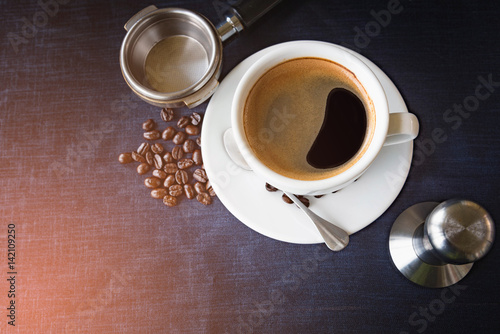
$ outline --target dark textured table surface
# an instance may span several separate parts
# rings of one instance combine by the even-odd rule
[[[142,140],[141,123],[150,117],[160,122],[159,109],[142,102],[131,92],[123,80],[117,57],[124,34],[123,24],[150,1],[60,1],[5,1],[0,1],[1,34],[0,65],[0,248],[4,250],[0,259],[0,332],[48,333],[497,333],[500,329],[500,261],[498,243],[456,286],[444,289],[426,289],[408,282],[393,266],[388,251],[388,235],[396,216],[415,203],[461,197],[481,203],[495,219],[499,220],[500,108],[500,68],[499,5],[493,1],[462,1],[430,2],[404,0],[370,1],[302,1],[286,0],[225,49],[222,77],[245,58],[266,47],[285,41],[304,39],[320,40],[344,45],[371,59],[396,83],[409,109],[420,119],[421,131],[415,143],[414,160],[405,186],[393,204],[372,224],[352,236],[349,246],[340,253],[329,253],[324,245],[300,245],[284,243],[258,234],[237,220],[216,198],[210,207],[184,200],[175,209],[151,198],[134,168],[118,164],[118,153],[134,150]],[[198,11],[215,23],[231,0],[155,2],[158,7],[182,7]],[[15,297],[10,297],[7,233],[10,223],[16,226]],[[15,328],[8,323],[10,302],[15,301]],[[179,109],[176,115],[191,114],[188,109]],[[205,113],[206,102],[194,110]],[[435,131],[442,132],[438,139],[432,137]]]

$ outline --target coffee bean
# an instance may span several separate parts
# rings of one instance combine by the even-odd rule
[[[131,153],[123,153],[119,155],[118,159],[121,164],[125,164],[130,163],[134,160]]]
[[[153,176],[158,178],[161,179],[165,179],[167,177],[167,173],[162,170],[158,169],[154,169],[156,170],[153,170],[152,174]]]
[[[188,158],[186,158],[179,160],[177,163],[177,167],[180,169],[185,169],[189,168],[194,164],[193,160]]]
[[[145,163],[146,161],[145,157],[136,152],[132,152],[131,155],[131,156],[133,160],[141,163]]]
[[[180,128],[184,128],[191,123],[191,122],[190,118],[186,116],[182,116],[178,121],[177,123],[177,127]]]
[[[196,166],[197,165],[201,165],[203,163],[201,151],[200,149],[196,149],[193,153],[192,158]]]
[[[173,207],[177,205],[177,198],[173,196],[169,195],[166,195],[163,199],[163,203],[168,206],[171,207]]]
[[[184,184],[183,189],[184,187],[184,192],[186,196],[188,199],[192,199],[196,197],[196,194],[194,189],[192,185],[190,184]]]
[[[267,191],[272,192],[276,192],[278,189],[277,188],[273,186],[268,183],[267,182],[265,186]]]
[[[155,154],[154,157],[154,164],[157,170],[158,169],[162,169],[164,165],[164,163],[163,159],[160,154]]]
[[[146,152],[148,152],[150,148],[150,144],[145,142],[139,146],[139,147],[136,152],[141,155],[144,156],[145,156]]]
[[[181,185],[188,183],[189,179],[189,177],[188,173],[184,170],[180,170],[175,173],[175,179],[178,184]]]
[[[199,124],[200,124],[202,118],[200,114],[195,112],[193,112],[193,113],[190,117],[191,123],[192,125],[197,126]]]
[[[195,136],[199,134],[200,132],[199,127],[194,125],[189,124],[191,125],[187,125],[185,129],[186,133],[191,136]]]
[[[292,204],[293,202],[287,195],[283,194],[282,197],[283,201],[287,203],[288,204]]]
[[[206,183],[208,180],[208,178],[204,169],[196,169],[193,174],[193,178],[198,181],[204,183]]]
[[[178,168],[176,163],[166,163],[163,169],[167,174],[175,174],[176,171],[177,173]]]
[[[183,151],[186,153],[190,153],[194,152],[196,144],[193,140],[189,139],[185,141],[183,145]]]
[[[155,123],[153,119],[147,119],[142,125],[143,130],[148,131],[149,131],[153,130],[156,124]]]
[[[152,189],[157,188],[162,184],[162,182],[159,178],[153,177],[146,177],[144,181],[145,186]]]
[[[142,123],[143,137],[148,141],[154,141],[162,138],[166,141],[172,140],[175,145],[171,152],[166,151],[166,147],[159,143],[143,142],[136,151],[130,153],[126,152],[119,155],[118,160],[123,164],[138,160],[137,172],[142,175],[146,174],[153,168],[152,176],[146,177],[144,181],[145,186],[151,189],[151,197],[158,199],[162,198],[166,206],[174,206],[178,205],[178,196],[184,195],[189,199],[197,198],[199,202],[208,206],[212,201],[211,197],[216,196],[203,167],[203,162],[201,150],[201,140],[199,136],[201,129],[202,115],[194,112],[189,116],[182,116],[176,123],[177,127],[169,126],[161,132],[157,130],[157,125],[154,119],[148,119]],[[171,122],[174,118],[174,110],[167,108],[163,108],[160,113],[161,119],[165,122]],[[189,168],[195,165],[200,167],[193,172],[193,178],[198,182],[189,185],[190,177]],[[188,139],[191,135],[194,139]],[[186,158],[186,154],[192,155]]]
[[[161,199],[165,197],[168,193],[167,189],[161,188],[156,188],[158,189],[153,189],[151,192],[151,197],[155,198],[156,199]]]
[[[167,163],[171,163],[175,162],[175,159],[173,157],[171,152],[166,152],[164,156],[163,157],[165,162]]]
[[[175,176],[173,175],[168,175],[165,179],[164,183],[164,187],[167,188],[168,188],[176,183]]]
[[[152,140],[150,141],[156,140],[160,138],[161,138],[161,133],[157,130],[152,130],[143,133],[143,137],[147,140]]]
[[[174,127],[170,126],[163,131],[162,135],[162,139],[166,141],[170,140],[170,139],[174,138],[176,131]]]
[[[187,136],[185,132],[180,131],[176,133],[172,140],[175,145],[179,145],[183,144]]]
[[[173,109],[167,108],[163,108],[160,113],[160,116],[163,121],[168,122],[172,121],[174,117],[174,113]]]
[[[212,185],[211,187],[210,181],[207,181],[206,186],[205,184],[206,192],[212,197],[216,196],[215,190],[214,192]]]
[[[172,150],[172,155],[173,159],[178,160],[182,159],[184,155],[184,152],[182,147],[180,146],[175,146]]]
[[[210,195],[208,193],[204,192],[201,193],[196,196],[196,198],[197,200],[204,205],[208,205],[211,204],[212,201]]]
[[[145,157],[146,161],[149,165],[153,165],[154,163],[153,157],[153,153],[151,151],[147,151]]]
[[[183,191],[183,189],[182,185],[176,184],[175,184],[169,187],[169,194],[172,196],[176,197],[182,195]]]
[[[151,166],[144,162],[139,165],[138,165],[137,169],[137,173],[141,175],[143,175],[147,173],[151,168]]]
[[[151,146],[151,151],[156,154],[160,154],[164,151],[164,147],[159,143],[155,143],[155,144]]]
[[[196,182],[194,185],[194,187],[195,191],[199,194],[205,192],[206,188],[205,190],[205,186],[204,184],[200,182]]]
[[[304,197],[305,196],[298,195],[297,198],[307,207],[311,206],[310,205],[310,202],[308,198]]]

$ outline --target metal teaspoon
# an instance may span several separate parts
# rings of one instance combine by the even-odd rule
[[[318,216],[310,210],[294,195],[284,192],[310,219],[313,222],[323,238],[327,247],[333,251],[340,251],[348,245],[349,240],[349,236],[346,231]],[[240,152],[234,140],[231,127],[224,132],[223,139],[224,145],[227,152],[232,161],[240,167],[245,170],[251,171],[251,169]]]
[[[306,207],[296,196],[284,191],[282,192],[289,197],[309,218],[313,222],[323,238],[328,248],[333,251],[339,251],[343,249],[348,245],[349,241],[349,237],[348,233],[341,228],[326,220],[320,217]]]

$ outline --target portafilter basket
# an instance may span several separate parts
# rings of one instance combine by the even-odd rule
[[[200,14],[190,10],[178,8],[169,8],[159,9],[154,6],[149,6],[132,17],[125,25],[127,32],[120,49],[120,65],[125,81],[135,94],[145,101],[156,106],[174,108],[186,106],[192,108],[206,101],[215,91],[218,86],[222,62],[223,43],[230,40],[282,0],[251,0],[231,9],[231,14],[216,28],[210,21]]]

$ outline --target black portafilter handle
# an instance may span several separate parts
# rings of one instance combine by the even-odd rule
[[[245,28],[249,27],[259,19],[270,10],[276,6],[282,0],[251,0],[247,1],[239,1],[241,2],[232,6],[235,14],[239,17]]]
[[[226,43],[230,41],[237,36],[238,33],[254,24],[256,21],[282,1],[283,0],[248,0],[246,1],[238,1],[232,5],[230,14],[226,16],[225,20],[218,25],[217,29],[222,41]]]

